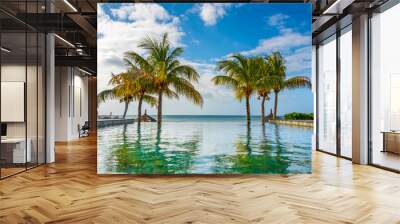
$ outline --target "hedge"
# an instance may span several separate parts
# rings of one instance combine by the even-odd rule
[[[313,113],[303,113],[293,112],[291,113],[285,114],[284,117],[285,120],[313,120],[314,116],[313,117]]]

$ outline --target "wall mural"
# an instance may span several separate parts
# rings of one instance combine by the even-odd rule
[[[204,3],[187,4],[167,3],[163,4],[147,3],[105,3],[98,6],[98,174],[290,174],[311,172],[311,151],[313,98],[311,91],[311,4],[266,4],[244,3],[240,4]]]

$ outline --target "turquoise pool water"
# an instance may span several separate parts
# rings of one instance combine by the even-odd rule
[[[140,129],[134,124],[106,127],[98,130],[98,174],[105,174],[224,174],[260,174],[264,173],[271,174],[311,173],[311,146],[312,128],[307,128],[268,124],[263,127],[259,121],[259,117],[252,117],[252,124],[248,127],[243,116],[165,116],[162,127],[157,129],[157,123],[142,123]]]

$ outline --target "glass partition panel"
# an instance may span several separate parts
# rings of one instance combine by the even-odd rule
[[[4,13],[0,12],[0,45],[1,49],[0,66],[1,95],[0,104],[1,135],[0,154],[0,178],[4,178],[41,164],[45,163],[45,79],[46,41],[45,34]],[[0,2],[0,7],[7,8],[10,12],[19,13],[22,17],[24,13],[44,13],[45,0],[36,0],[34,1],[14,1]]]
[[[318,52],[318,122],[318,146],[320,150],[332,153],[336,153],[336,36],[333,36],[319,45]]]
[[[37,139],[38,125],[38,121],[37,117],[38,115],[37,106],[38,90],[37,86],[38,72],[38,66],[37,66],[39,58],[38,57],[38,36],[36,32],[27,32],[27,74],[26,87],[27,91],[26,95],[27,127],[27,150],[31,152],[29,153],[30,159],[27,164],[28,168],[33,167],[37,165],[38,155],[38,143]]]
[[[340,39],[340,102],[340,116],[341,126],[340,139],[341,147],[340,145],[341,155],[350,158],[352,157],[352,35],[351,26],[350,26],[343,30]]]
[[[38,99],[37,112],[38,118],[37,116],[38,121],[37,126],[38,124],[38,135],[37,137],[38,141],[37,146],[38,144],[38,164],[42,164],[45,163],[45,106],[45,86],[46,88],[45,81],[45,62],[46,58],[45,45],[46,44],[45,35],[39,32],[38,39],[39,37],[38,46],[38,72],[37,81]]]
[[[371,20],[372,38],[372,55],[371,92],[371,117],[372,163],[381,166],[397,170],[400,170],[400,83],[400,65],[398,55],[400,51],[400,34],[396,28],[400,19],[400,3],[384,12],[373,16]]]
[[[26,47],[27,37],[25,32],[3,32],[1,35],[2,54],[1,61],[1,118],[2,129],[1,150],[1,161],[2,169],[1,171],[2,177],[8,176],[22,171],[26,169],[26,162],[31,162],[31,152],[29,147],[26,143],[26,115],[25,106],[27,65],[26,67],[27,56]]]

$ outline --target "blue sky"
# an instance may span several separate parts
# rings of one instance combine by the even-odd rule
[[[184,47],[184,52],[181,58],[182,62],[191,65],[199,72],[201,77],[199,82],[196,86],[204,96],[204,104],[202,108],[192,104],[183,98],[179,100],[165,100],[163,108],[164,114],[192,114],[245,115],[244,101],[240,102],[235,99],[231,90],[220,86],[213,85],[211,81],[212,77],[221,73],[215,70],[215,63],[233,53],[241,53],[247,55],[266,55],[278,50],[285,56],[287,68],[287,76],[303,75],[311,77],[311,6],[307,4],[220,4],[200,3],[194,4],[169,3],[161,4],[131,3],[123,4],[109,3],[98,5],[98,91],[104,90],[111,73],[117,73],[126,69],[122,59],[124,52],[132,50],[145,54],[143,50],[137,47],[137,43],[144,37],[149,36],[159,38],[164,32],[168,32],[172,45]],[[294,111],[303,112],[312,112],[313,108],[312,94],[310,89],[286,90],[279,95],[279,107],[278,114],[283,114]],[[116,101],[112,101],[100,105],[98,114],[122,114],[123,105]],[[260,115],[260,102],[254,94],[251,100],[251,112],[255,115]],[[131,104],[128,114],[136,114],[136,103]],[[266,105],[266,111],[273,107],[273,94],[271,99]],[[156,114],[155,108],[145,105],[150,114]]]

